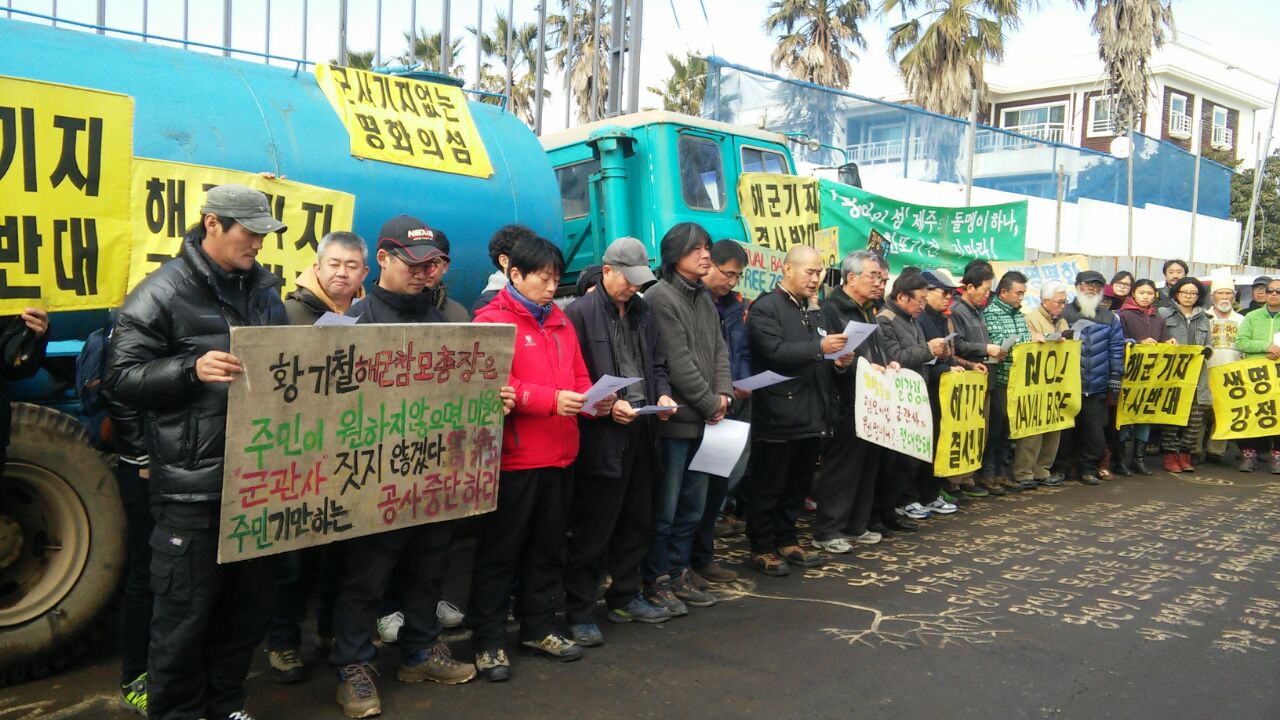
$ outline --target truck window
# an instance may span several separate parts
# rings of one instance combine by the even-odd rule
[[[741,149],[741,163],[744,172],[764,172],[782,174],[788,173],[784,157],[781,153],[743,145]]]
[[[725,184],[722,159],[719,144],[714,140],[706,137],[684,134],[678,140],[678,151],[682,196],[687,206],[692,209],[718,211],[725,206]]]
[[[589,177],[600,170],[599,160],[588,160],[557,168],[555,172],[562,201],[562,217],[566,220],[585,216],[590,212],[589,187]]]

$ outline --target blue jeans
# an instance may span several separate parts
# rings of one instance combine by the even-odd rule
[[[702,439],[662,438],[662,451],[664,470],[654,488],[653,527],[649,550],[644,569],[644,579],[647,584],[664,575],[676,576],[688,567],[694,536],[702,517],[706,499],[709,476],[705,473],[688,471],[688,467],[699,447]]]
[[[1122,427],[1119,431],[1120,442],[1124,442],[1128,440],[1135,439],[1143,443],[1149,442],[1151,426],[1150,424],[1140,424],[1136,425],[1130,425]]]

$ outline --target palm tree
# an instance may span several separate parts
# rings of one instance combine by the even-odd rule
[[[595,19],[592,0],[560,0],[563,15],[547,15],[547,32],[557,50],[552,59],[557,70],[562,73],[572,64],[572,71],[566,79],[566,85],[577,105],[577,118],[580,123],[604,116],[608,94],[608,60],[610,28],[611,3],[624,0],[600,0],[599,47],[596,47]],[[569,37],[569,16],[573,17],[573,34]],[[595,113],[591,111],[593,93],[596,98]],[[600,72],[598,78],[594,71],[598,59]]]
[[[1154,49],[1162,46],[1166,38],[1166,29],[1170,34],[1175,31],[1171,4],[1160,0],[1093,0],[1094,13],[1090,24],[1099,39],[1099,57],[1103,62],[1107,78],[1108,91],[1112,96],[1111,115],[1118,135],[1136,128],[1144,108],[1150,85],[1150,60]],[[1080,9],[1087,9],[1088,0],[1075,0]]]
[[[369,70],[373,69],[373,63],[374,51],[370,50],[369,51],[357,52],[352,51],[348,53],[346,66],[350,68]]]
[[[396,59],[406,65],[422,65],[426,70],[439,71],[441,66],[442,32],[428,33],[425,28],[420,28],[417,33],[403,33],[409,48]],[[450,42],[450,58],[456,61],[460,56],[462,39],[455,39]],[[454,77],[463,77],[466,67],[461,64],[454,64],[445,73]]]
[[[501,13],[497,13],[493,33],[479,32],[473,26],[467,29],[474,35],[478,35],[482,54],[485,60],[481,68],[479,89],[495,93],[506,93],[506,73],[507,41],[509,30],[513,41],[511,49],[512,83],[508,108],[532,127],[534,120],[534,100],[536,96],[536,67],[538,47],[537,25],[533,22],[509,29],[509,19]],[[550,91],[543,89],[544,100],[550,97]],[[486,103],[497,101],[485,98]]]
[[[672,69],[671,75],[667,77],[662,87],[649,86],[647,90],[662,97],[664,110],[696,116],[700,115],[706,91],[708,66],[706,59],[688,53],[683,61],[668,52],[667,57]]]
[[[770,34],[782,33],[771,57],[774,69],[785,69],[793,78],[837,89],[846,89],[850,81],[850,60],[856,58],[854,47],[866,49],[866,42],[857,25],[870,14],[869,0],[772,0],[763,28]]]
[[[891,28],[888,44],[889,54],[898,64],[903,81],[916,104],[930,111],[957,117],[968,115],[973,89],[979,90],[979,104],[988,95],[982,68],[986,60],[1000,61],[1004,56],[1005,28],[1016,29],[1019,24],[1019,0],[886,0],[883,11],[887,13],[899,7],[904,15],[925,6],[921,14]]]

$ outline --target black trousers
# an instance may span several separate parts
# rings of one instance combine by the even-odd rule
[[[826,541],[846,536],[856,537],[866,531],[875,494],[876,481],[883,455],[880,447],[856,437],[852,415],[837,423],[834,437],[826,442],[822,455],[822,467],[815,480],[813,494],[817,508],[813,532],[815,539]]]
[[[751,461],[753,468],[747,489],[748,501],[747,532],[752,554],[772,553],[777,549],[797,544],[796,521],[803,507],[804,499],[810,492],[821,445],[821,438],[814,437],[780,442],[753,440]]]
[[[602,573],[607,569],[612,583],[605,593],[606,605],[611,609],[624,607],[637,595],[641,584],[641,566],[649,550],[652,516],[652,486],[655,469],[651,431],[644,422],[634,422],[626,428],[627,440],[621,459],[621,473],[619,478],[580,473],[574,477],[568,522],[567,560],[563,579],[567,622],[574,623],[593,623]]]
[[[316,630],[317,636],[334,637],[333,622],[334,608],[344,571],[342,552],[349,543],[332,543],[273,556],[274,574],[274,591],[269,622],[266,633],[266,645],[269,650],[299,650],[302,642],[301,626],[307,615],[308,599],[314,589],[318,590],[318,600]]]
[[[1107,393],[1083,396],[1080,411],[1076,418],[1075,427],[1062,431],[1058,453],[1052,471],[1070,477],[1070,465],[1074,462],[1079,474],[1096,473],[1103,458],[1107,444],[1107,427],[1110,415],[1107,403]]]
[[[151,720],[189,720],[224,717],[244,708],[246,695],[244,682],[254,651],[264,632],[271,589],[269,559],[254,559],[219,565],[216,560],[219,512],[218,504],[169,502],[151,506],[156,525],[150,540],[152,551],[151,580],[154,597],[148,665],[148,707]]]
[[[402,657],[407,658],[434,645],[441,631],[436,614],[436,606],[441,597],[448,555],[453,533],[453,522],[441,522],[356,538],[344,544],[344,573],[335,604],[333,617],[334,645],[329,657],[330,665],[336,667],[373,661],[377,653],[372,641],[376,621],[387,584],[402,557],[408,560],[401,611],[405,620],[399,634],[397,646]]]
[[[998,480],[1002,475],[1011,477],[1010,466],[1010,456],[1011,442],[1009,436],[1010,430],[1007,412],[1007,386],[991,385],[989,394],[988,439],[982,466],[983,475],[994,475]]]
[[[519,578],[516,618],[521,622],[521,640],[538,640],[555,631],[555,614],[563,603],[563,570],[565,565],[566,515],[572,491],[572,469],[547,467],[524,470],[502,470],[496,511],[483,515],[477,539],[466,622],[472,631],[472,643],[476,651],[501,649],[504,645],[504,626],[510,607],[513,579]]]
[[[148,651],[153,602],[150,573],[151,559],[150,539],[155,526],[151,513],[148,482],[139,476],[139,466],[120,460],[117,464],[116,473],[127,524],[126,545],[126,562],[120,611],[121,685],[131,682],[147,670]]]

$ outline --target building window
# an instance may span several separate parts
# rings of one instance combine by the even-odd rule
[[[1212,128],[1211,143],[1212,147],[1220,149],[1229,149],[1233,147],[1233,134],[1231,130],[1228,126],[1228,112],[1227,108],[1214,105],[1212,111]]]
[[[725,183],[722,158],[719,143],[709,137],[684,134],[678,140],[678,154],[682,196],[688,208],[718,212],[725,207]]]
[[[1170,97],[1169,115],[1167,125],[1168,132],[1171,137],[1185,140],[1191,136],[1192,128],[1192,121],[1189,109],[1189,101],[1186,95],[1171,92]]]
[[[1089,120],[1087,131],[1088,137],[1105,137],[1114,135],[1116,131],[1113,99],[1109,94],[1091,97],[1089,103]]]
[[[778,152],[747,146],[741,148],[741,156],[742,168],[744,172],[764,172],[782,174],[787,174],[787,168],[784,156]]]
[[[589,160],[557,168],[555,172],[562,201],[562,217],[567,220],[586,216],[590,211],[589,188],[589,176],[599,172],[600,165],[598,160]]]
[[[1001,112],[1001,128],[1033,137],[1039,140],[1055,142],[1063,142],[1065,137],[1065,120],[1067,109],[1066,102],[1006,109]]]

